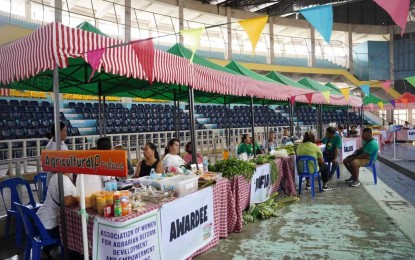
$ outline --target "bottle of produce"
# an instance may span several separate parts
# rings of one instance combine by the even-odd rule
[[[115,198],[114,211],[114,217],[121,217],[122,215],[122,207],[120,197],[119,195],[115,195],[114,198]]]
[[[209,164],[208,159],[207,157],[204,157],[203,164],[203,170],[204,172],[208,172],[208,168]]]

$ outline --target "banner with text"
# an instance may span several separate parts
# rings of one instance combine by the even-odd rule
[[[257,167],[255,172],[251,180],[251,181],[250,204],[259,203],[261,203],[265,201],[269,198],[271,187],[272,186],[270,172],[270,164],[268,163]]]
[[[212,240],[214,236],[214,224],[213,201],[213,191],[212,187],[208,187],[197,192],[184,196],[162,206],[160,210],[160,214],[162,229],[162,246],[163,254],[166,259],[185,259],[204,246]]]
[[[153,210],[153,211],[124,222],[119,222],[109,221],[102,218],[96,218],[93,229],[93,260],[110,259],[162,259],[160,244],[161,233],[159,221],[158,210]]]
[[[44,171],[70,173],[76,173],[111,176],[122,177],[126,177],[128,171],[126,150],[108,150],[68,151],[60,151],[44,150],[41,154],[42,167]]]
[[[342,142],[342,159],[343,159],[352,154],[357,150],[357,144],[356,139],[347,140],[343,139]]]
[[[414,141],[415,139],[415,130],[407,130],[407,140],[412,141]]]

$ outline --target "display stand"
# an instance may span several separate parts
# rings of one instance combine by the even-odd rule
[[[401,159],[396,158],[396,133],[399,131],[401,131],[403,126],[399,125],[391,125],[390,128],[390,132],[393,132],[393,158],[390,160],[395,161],[401,161]]]

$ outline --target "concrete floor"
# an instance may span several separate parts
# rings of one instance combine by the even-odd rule
[[[374,186],[372,174],[369,170],[362,169],[360,178],[362,185],[355,188],[350,187],[343,181],[350,176],[344,167],[341,168],[341,179],[331,181],[334,190],[316,194],[316,198],[312,199],[309,191],[304,190],[300,201],[281,210],[280,216],[265,221],[244,225],[242,233],[233,233],[226,239],[222,239],[218,246],[203,255],[196,257],[197,260],[212,259],[222,260],[229,259],[365,259],[415,259],[415,180],[400,173],[384,164],[377,162],[378,178],[378,184]],[[22,251],[15,248],[12,241],[0,241],[0,259],[20,259]],[[405,160],[415,160],[415,148],[405,146],[406,152],[401,154]],[[391,146],[387,145],[383,154],[385,156],[390,152]],[[413,164],[403,165],[410,170],[415,171]]]

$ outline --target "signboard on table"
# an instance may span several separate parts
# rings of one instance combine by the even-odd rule
[[[414,141],[415,139],[415,130],[407,130],[407,140],[410,141]]]
[[[162,230],[162,251],[165,259],[185,259],[189,257],[195,252],[210,242],[214,236],[214,220],[213,197],[213,187],[209,187],[190,194],[163,205],[160,210],[160,215]]]
[[[128,169],[126,151],[122,150],[99,150],[77,151],[60,151],[44,150],[41,154],[42,167],[44,171],[70,173],[76,173],[98,175],[122,177],[127,177]]]
[[[269,198],[270,193],[272,184],[271,181],[270,168],[270,164],[268,163],[257,167],[255,172],[251,180],[250,204],[259,203],[261,203],[265,201]]]
[[[153,210],[153,211],[132,219],[122,222],[109,221],[98,217],[94,223],[93,232],[93,260],[110,259],[162,259],[161,253],[160,242],[161,233],[158,210]]]
[[[392,132],[397,132],[402,130],[403,129],[403,125],[393,125],[389,126],[389,131]]]
[[[357,150],[357,144],[356,139],[343,139],[342,142],[342,157],[343,159],[352,154]]]

